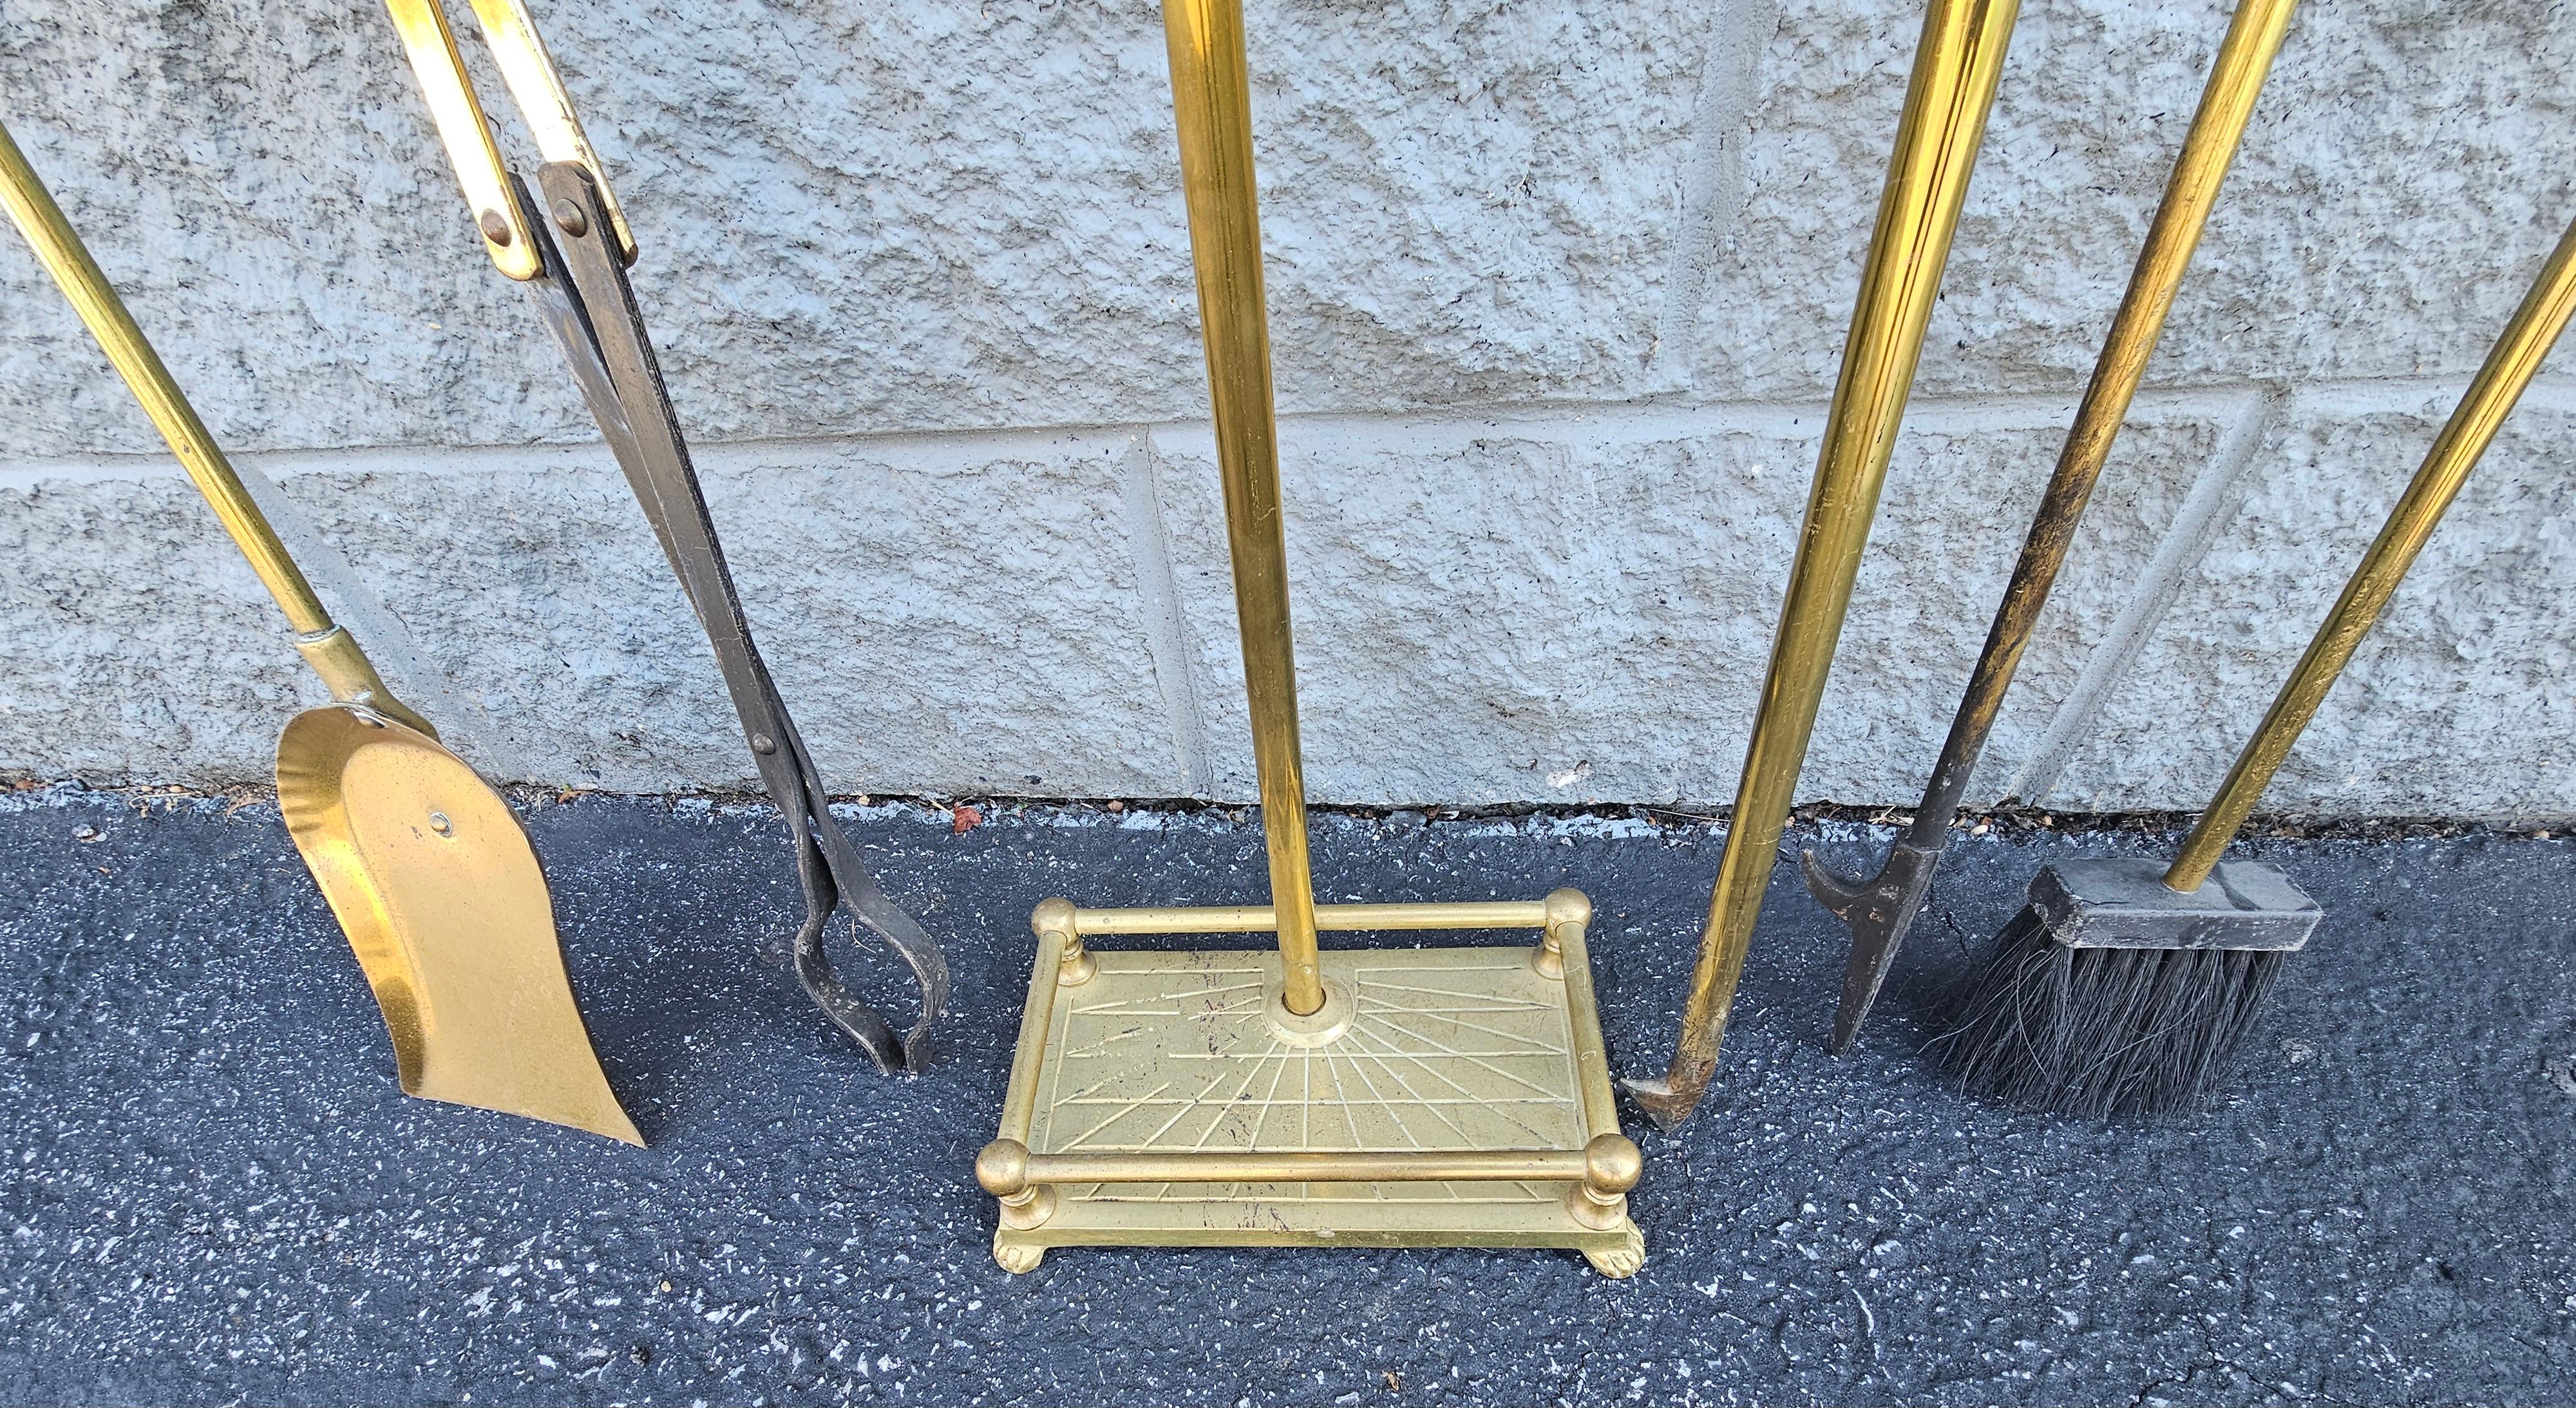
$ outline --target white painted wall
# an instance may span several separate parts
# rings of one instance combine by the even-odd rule
[[[1310,775],[1319,798],[1360,802],[1730,801],[1920,10],[1912,2],[1252,0],[1253,56]],[[539,9],[645,245],[636,278],[765,650],[828,776],[844,791],[1245,797],[1251,785],[1156,9],[1148,2],[601,4]],[[0,107],[223,440],[272,481],[280,525],[394,681],[497,777],[633,790],[735,786],[751,776],[705,648],[524,297],[484,263],[381,12],[369,1],[10,0],[0,11]],[[2213,786],[2576,203],[2576,32],[2545,6],[2349,0],[2302,13],[1976,790],[2089,808],[2194,807]],[[1929,764],[2225,23],[2218,3],[2029,0],[1801,793],[1815,800],[1910,803]],[[265,600],[24,249],[0,244],[0,771],[115,781],[256,779],[286,714],[319,698]],[[2271,794],[2286,810],[2543,818],[2575,815],[2576,377],[2564,353],[2522,408]]]

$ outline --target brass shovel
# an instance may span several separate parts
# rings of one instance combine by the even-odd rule
[[[524,829],[504,799],[439,741],[432,726],[393,697],[352,636],[332,619],[5,127],[0,125],[0,199],[297,631],[297,647],[339,702],[297,715],[279,740],[276,775],[280,807],[293,839],[352,944],[388,1025],[403,1089],[411,1094],[555,1122],[639,1145],[644,1142],[610,1090],[571,990],[543,874]]]

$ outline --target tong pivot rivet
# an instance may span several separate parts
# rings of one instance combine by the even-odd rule
[[[756,753],[764,755],[774,754],[776,748],[776,741],[768,734],[754,734],[749,742]]]
[[[514,236],[509,222],[499,210],[485,209],[478,217],[478,228],[485,239],[494,245],[506,247],[513,242]]]
[[[588,233],[589,223],[587,213],[579,206],[569,200],[562,200],[555,203],[553,211],[556,222],[565,233],[576,238]]]

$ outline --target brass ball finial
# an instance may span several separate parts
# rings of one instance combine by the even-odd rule
[[[1552,930],[1567,924],[1574,924],[1588,927],[1592,916],[1592,903],[1582,891],[1569,887],[1557,889],[1546,896],[1543,902],[1545,925]]]
[[[1051,932],[1070,934],[1074,931],[1077,909],[1072,901],[1059,897],[1050,897],[1040,902],[1032,911],[1031,922],[1033,931],[1041,935]]]
[[[1604,1194],[1624,1194],[1636,1185],[1642,1174],[1642,1153],[1634,1142],[1619,1134],[1603,1134],[1592,1139],[1585,1147],[1586,1185]]]
[[[975,1165],[976,1179],[983,1189],[999,1198],[1010,1198],[1027,1190],[1030,1151],[1021,1141],[1004,1138],[989,1142],[978,1154]]]

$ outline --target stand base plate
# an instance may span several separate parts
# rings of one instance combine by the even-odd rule
[[[1643,1261],[1643,1238],[1621,1208],[1606,1227],[1587,1226],[1568,1205],[1581,1179],[1337,1182],[1256,1181],[1262,1159],[1288,1154],[1438,1155],[1458,1151],[1582,1151],[1594,1132],[1616,1129],[1580,930],[1561,953],[1567,978],[1542,975],[1539,948],[1330,949],[1321,956],[1328,1006],[1318,1017],[1293,1018],[1282,1004],[1276,951],[1089,952],[1096,969],[1074,986],[1057,983],[1065,941],[1042,941],[1030,1002],[1047,1004],[1042,1035],[1032,1011],[1005,1109],[1028,1112],[1025,1146],[1036,1155],[1184,1154],[1243,1158],[1244,1181],[1084,1183],[1070,1179],[1053,1189],[1040,1225],[998,1229],[995,1257],[1012,1271],[1033,1270],[1048,1247],[1088,1245],[1509,1247],[1574,1249],[1607,1275],[1631,1275]]]

